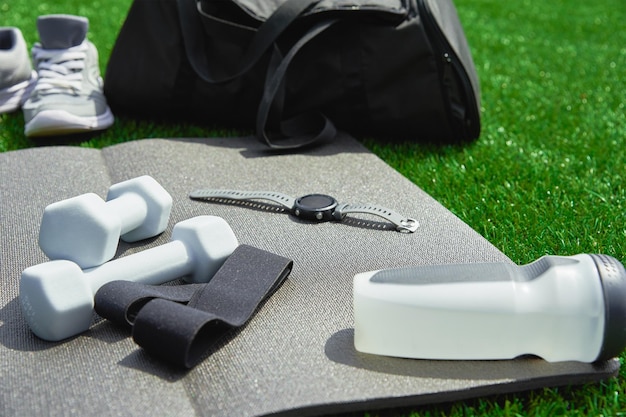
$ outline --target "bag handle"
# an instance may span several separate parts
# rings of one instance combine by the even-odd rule
[[[282,135],[279,142],[271,139],[267,131],[268,121],[271,109],[282,114],[282,99],[276,100],[276,96],[279,91],[285,77],[289,65],[298,52],[309,42],[335,24],[337,19],[320,22],[314,26],[294,44],[276,68],[273,70],[271,64],[267,76],[264,91],[257,113],[256,127],[257,135],[262,140],[271,148],[277,150],[286,150],[302,148],[316,143],[334,138],[337,133],[335,126],[326,116],[318,112],[302,114],[280,123],[279,130]],[[271,61],[275,61],[274,55]]]
[[[309,113],[300,115],[282,122],[282,97],[277,97],[290,63],[303,46],[334,24],[337,20],[326,20],[314,26],[294,44],[283,59],[275,44],[276,40],[303,12],[322,0],[288,0],[281,4],[267,20],[260,26],[247,49],[238,69],[234,73],[219,79],[212,76],[204,49],[203,37],[198,35],[202,33],[201,23],[198,17],[200,10],[198,0],[178,0],[178,4],[183,38],[188,60],[196,73],[206,82],[213,84],[223,83],[236,79],[251,69],[269,49],[274,48],[267,74],[263,96],[259,105],[256,122],[257,137],[271,148],[277,150],[293,150],[334,138],[337,133],[335,126],[327,117],[320,113]],[[270,138],[267,129],[270,113],[271,109],[280,122],[278,128],[280,139]]]
[[[228,82],[241,76],[251,69],[274,43],[285,29],[305,11],[310,7],[320,2],[322,0],[289,0],[280,5],[275,11],[258,29],[241,61],[239,69],[232,74],[220,79],[216,78],[211,75],[210,67],[206,57],[203,40],[201,23],[198,17],[200,11],[200,3],[196,0],[177,0],[182,32],[187,56],[193,69],[205,81],[212,84]]]

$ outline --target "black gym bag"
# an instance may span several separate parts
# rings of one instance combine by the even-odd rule
[[[108,62],[105,81],[105,94],[115,114],[198,121],[215,125],[256,129],[259,138],[273,148],[291,148],[333,138],[336,127],[356,135],[413,141],[458,142],[476,139],[480,132],[479,85],[471,54],[452,0],[134,0]]]

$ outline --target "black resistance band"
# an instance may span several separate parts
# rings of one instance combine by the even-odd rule
[[[293,263],[290,259],[247,245],[240,245],[229,257],[211,280],[205,284],[193,284],[173,286],[155,286],[123,281],[114,281],[101,287],[95,295],[95,310],[100,316],[122,325],[132,326],[132,335],[135,342],[150,354],[184,367],[191,368],[201,361],[209,350],[231,330],[242,326],[248,321],[258,308],[284,281],[291,271]]]

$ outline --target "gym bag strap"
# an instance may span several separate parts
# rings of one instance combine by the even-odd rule
[[[108,61],[104,89],[110,106],[116,114],[207,123],[216,127],[254,129],[259,140],[276,149],[293,149],[334,138],[337,129],[353,135],[389,140],[454,143],[476,139],[480,132],[480,95],[478,79],[470,51],[452,0],[134,0]]]
[[[281,150],[296,149],[334,138],[337,133],[335,126],[323,113],[308,113],[299,115],[285,121],[279,120],[280,125],[279,130],[281,134],[278,139],[271,138],[267,128],[271,109],[280,115],[282,111],[283,99],[279,100],[280,105],[275,103],[275,98],[284,80],[289,64],[301,48],[311,40],[338,21],[332,20],[319,23],[306,33],[289,51],[275,69],[270,66],[263,96],[258,109],[256,128],[257,136],[261,139],[271,148]],[[273,58],[271,62],[276,62]]]
[[[275,43],[278,38],[301,13],[320,0],[289,0],[280,5],[267,21],[258,28],[242,59],[238,69],[228,76],[219,77],[212,75],[205,51],[201,23],[198,19],[202,11],[201,7],[202,3],[195,0],[177,0],[180,17],[183,39],[189,61],[196,73],[204,80],[209,83],[220,83],[227,82],[239,77],[251,69]]]
[[[290,259],[247,245],[239,245],[207,284],[168,285],[156,286],[126,281],[113,281],[100,288],[95,295],[95,311],[101,316],[123,326],[132,326],[132,336],[135,342],[147,352],[171,363],[188,368],[195,366],[213,350],[219,348],[220,342],[233,335],[232,330],[243,327],[258,309],[283,283],[291,271],[293,263]]]
[[[271,49],[273,54],[268,67],[264,92],[257,112],[256,125],[257,137],[263,141],[271,148],[279,150],[297,149],[319,142],[332,139],[336,136],[337,132],[332,122],[321,113],[315,112],[298,115],[288,120],[282,120],[282,108],[283,100],[274,101],[285,77],[289,64],[300,49],[319,34],[330,27],[337,20],[324,21],[316,25],[303,35],[290,49],[282,60],[280,51],[275,44],[280,35],[299,17],[312,6],[320,2],[320,0],[288,0],[281,4],[258,29],[238,67],[232,74],[220,77],[213,75],[205,53],[201,23],[198,18],[202,12],[201,3],[194,0],[178,0],[183,38],[188,59],[195,72],[207,83],[222,83],[234,80],[252,69],[255,64]],[[275,113],[271,130],[278,133],[269,133],[270,110]]]

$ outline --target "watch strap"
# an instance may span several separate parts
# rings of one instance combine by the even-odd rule
[[[380,206],[369,204],[339,204],[334,213],[335,220],[342,220],[347,214],[358,213],[374,215],[386,219],[395,225],[397,231],[407,233],[412,233],[416,231],[419,226],[418,220],[403,216],[393,210]]]
[[[295,198],[278,192],[266,191],[251,191],[208,189],[201,189],[190,192],[189,197],[193,199],[214,199],[219,201],[220,199],[229,200],[239,200],[246,201],[258,199],[259,200],[267,200],[276,203],[290,211],[297,216],[312,220],[323,221],[331,220],[342,221],[346,215],[353,213],[359,213],[373,215],[380,217],[390,222],[395,225],[397,231],[405,233],[414,233],[420,225],[417,220],[402,215],[388,208],[370,204],[352,204],[344,203],[328,209],[328,211],[317,210],[310,210],[299,212],[301,208],[298,205],[298,201],[305,198],[312,197],[324,197],[332,200],[336,203],[335,199],[329,196],[318,194],[312,194],[299,198]]]
[[[209,189],[194,190],[190,193],[189,197],[193,199],[217,199],[242,200],[254,200],[252,199],[267,200],[276,203],[290,210],[293,208],[296,199],[282,193],[267,191],[249,191],[231,190]]]

